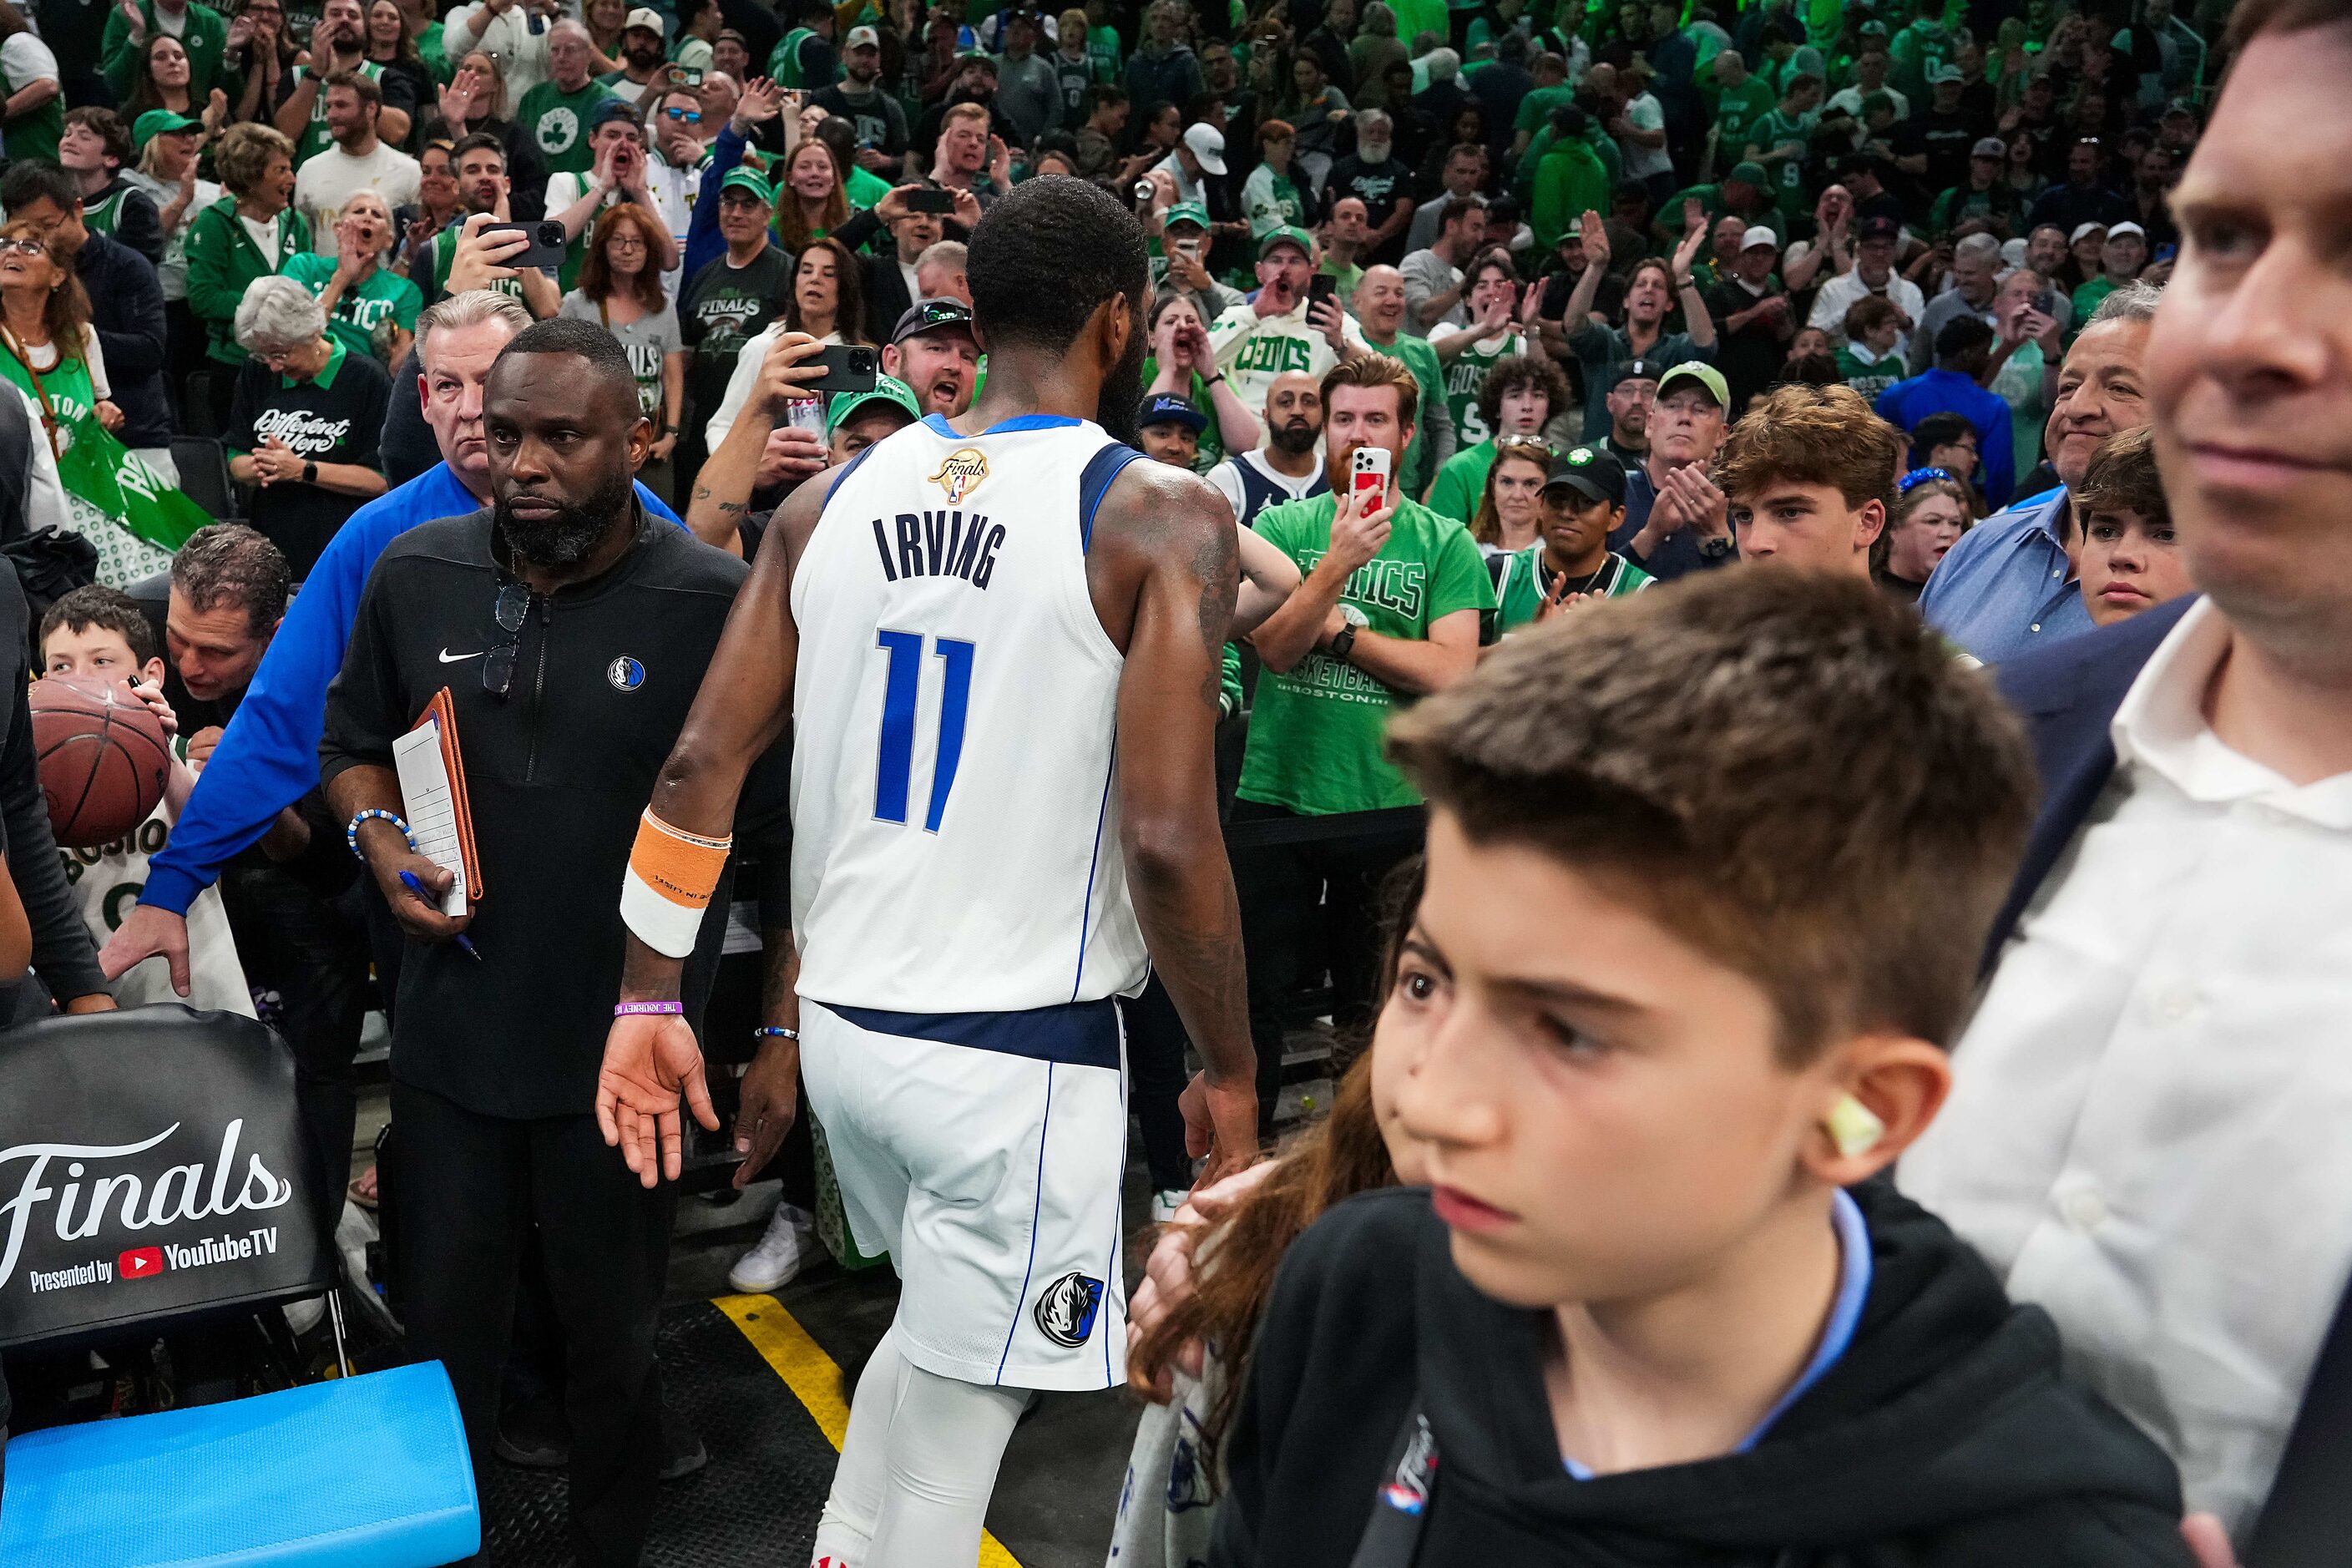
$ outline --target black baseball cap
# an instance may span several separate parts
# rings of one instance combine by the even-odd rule
[[[1622,363],[1611,376],[1606,390],[1612,390],[1626,381],[1640,380],[1657,381],[1665,368],[1648,359],[1635,358]]]
[[[971,333],[971,311],[961,300],[945,298],[928,298],[912,303],[898,320],[891,340],[893,346],[912,337],[938,329],[954,327]]]
[[[1207,420],[1188,397],[1174,393],[1146,395],[1139,409],[1136,423],[1139,430],[1164,424],[1181,424],[1197,436],[1205,428]]]
[[[1553,459],[1543,489],[1548,494],[1559,489],[1571,490],[1587,501],[1603,501],[1616,507],[1625,504],[1625,471],[1621,462],[1601,447],[1580,444]]]
[[[1857,237],[1860,241],[1883,240],[1898,241],[1901,234],[1900,225],[1893,219],[1883,216],[1866,218],[1860,226]]]

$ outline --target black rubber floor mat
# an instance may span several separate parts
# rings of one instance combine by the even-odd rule
[[[666,1310],[658,1333],[667,1404],[698,1430],[709,1453],[709,1464],[694,1474],[662,1487],[644,1560],[648,1568],[804,1568],[835,1465],[835,1451],[792,1392],[726,1315],[706,1301]],[[491,1561],[499,1568],[567,1568],[572,1560],[565,1541],[566,1484],[562,1473],[523,1470],[493,1459],[483,1500]]]

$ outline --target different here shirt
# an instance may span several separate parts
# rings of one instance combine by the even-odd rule
[[[1382,732],[1399,697],[1391,688],[1351,663],[1312,650],[1286,674],[1267,668],[1260,675],[1238,796],[1308,816],[1417,805],[1422,798],[1382,753]],[[1432,624],[1458,610],[1492,611],[1496,601],[1481,553],[1465,526],[1409,500],[1399,500],[1389,538],[1379,553],[1351,574],[1340,597],[1341,612],[1371,634],[1425,641]],[[1326,495],[1270,507],[1259,514],[1254,527],[1307,573],[1328,553],[1337,498]]]
[[[329,359],[315,379],[304,382],[269,370],[258,361],[249,362],[240,373],[225,443],[232,453],[251,454],[273,437],[306,461],[380,468],[379,443],[390,399],[390,378],[383,366],[366,356],[352,353],[340,339],[331,339]],[[343,521],[370,498],[341,493],[295,479],[255,489],[252,523],[284,551],[294,580],[302,581]]]

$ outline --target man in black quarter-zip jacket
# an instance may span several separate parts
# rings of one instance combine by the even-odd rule
[[[406,934],[392,1046],[393,1115],[401,1129],[400,1215],[410,1350],[448,1368],[478,1468],[490,1452],[518,1262],[534,1225],[568,1342],[572,1543],[582,1564],[635,1564],[648,1525],[662,1445],[654,1341],[676,1186],[642,1187],[600,1136],[593,1111],[602,1050],[620,983],[624,928],[614,902],[643,808],[710,660],[745,565],[640,510],[630,486],[654,439],[619,345],[592,324],[551,320],[518,334],[493,368],[484,401],[494,506],[418,526],[388,546],[367,583],[344,666],[329,694],[320,768],[336,816],[357,826],[357,846]],[[445,915],[403,883],[407,871],[438,895],[451,877],[408,844],[392,748],[445,686],[452,698],[482,887],[472,914]],[[750,845],[782,829],[785,778],[780,747],[748,783],[737,834]],[[724,931],[724,889],[705,920],[684,993],[689,1020],[698,1013]]]

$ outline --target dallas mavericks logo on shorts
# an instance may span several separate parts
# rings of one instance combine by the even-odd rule
[[[1074,1271],[1053,1281],[1040,1294],[1033,1310],[1033,1319],[1045,1336],[1060,1345],[1076,1349],[1089,1339],[1104,1298],[1105,1282]]]

